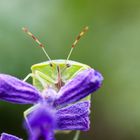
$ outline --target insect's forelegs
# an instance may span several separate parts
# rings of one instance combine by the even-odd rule
[[[25,111],[24,111],[23,115],[27,126],[30,132],[32,132],[32,130],[31,130],[29,122],[27,116],[35,110],[37,109],[38,105],[38,104],[34,106],[32,107],[31,107]]]
[[[73,139],[74,140],[78,140],[79,139],[80,131],[78,131],[80,130],[76,131],[76,133]]]
[[[41,72],[37,70],[34,72],[34,77],[41,83],[44,88],[49,84],[46,82],[55,83],[55,81],[49,77],[49,76],[44,74]]]
[[[34,74],[30,73],[23,79],[24,83],[26,81],[31,77],[33,77],[33,75]]]

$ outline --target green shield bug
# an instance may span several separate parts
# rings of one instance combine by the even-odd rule
[[[79,40],[85,33],[88,29],[87,25],[83,30],[76,38],[76,39],[72,45],[70,52],[66,60],[60,60],[62,59],[56,60],[51,60],[45,49],[45,46],[41,43],[40,42],[27,28],[23,28],[23,31],[27,33],[30,36],[38,43],[40,47],[43,51],[47,57],[48,59],[48,61],[37,64],[35,64],[31,67],[32,73],[27,76],[24,80],[25,82],[31,75],[33,79],[33,85],[39,89],[41,92],[46,86],[50,86],[52,87],[58,91],[66,82],[74,77],[78,73],[83,70],[90,68],[88,65],[73,61],[69,60],[70,56],[72,53],[72,52]]]

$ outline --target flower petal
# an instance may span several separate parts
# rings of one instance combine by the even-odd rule
[[[63,86],[60,90],[58,94],[58,96],[54,103],[54,106],[64,105],[75,102],[87,96],[98,89],[99,88],[101,87],[102,82],[103,78],[101,74],[93,69],[90,68],[90,69],[85,70],[81,72],[75,77]]]
[[[48,105],[52,106],[57,96],[57,92],[51,87],[49,87],[45,89],[42,93],[43,100],[41,101],[46,102],[47,102]]]
[[[4,133],[2,133],[0,139],[1,140],[22,140],[22,139],[10,134]]]
[[[39,101],[41,97],[40,98],[39,92],[36,88],[29,84],[12,76],[4,74],[0,74],[0,99],[3,100],[14,103],[25,104],[30,104],[35,103]]]
[[[53,109],[46,105],[42,104],[41,104],[27,116],[28,123],[26,127],[27,131],[29,131],[29,134],[30,140],[54,140],[54,134],[55,122],[56,124],[55,119],[55,111]]]
[[[83,101],[81,102],[80,102],[58,110],[56,114],[57,120],[57,130],[80,130],[87,131],[89,129],[89,125],[90,121],[89,122],[89,117],[90,109],[89,111],[90,105],[90,101]]]

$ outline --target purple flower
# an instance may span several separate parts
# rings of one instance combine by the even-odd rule
[[[35,106],[35,110],[30,113],[27,117],[27,120],[29,120],[25,123],[29,122],[28,123],[27,125],[26,123],[26,129],[28,129],[29,137],[30,140],[54,140],[54,133],[56,122],[56,115],[55,117],[56,113],[55,110],[49,106],[45,103],[40,103],[42,104],[38,104]]]
[[[41,138],[44,140],[54,140],[54,131],[71,130],[78,130],[87,131],[89,128],[89,122],[90,124],[89,115],[90,111],[89,109],[90,105],[90,101],[81,101],[77,103],[60,109],[56,109],[49,106],[48,105],[47,103],[42,103],[35,106],[35,110],[33,111],[27,116],[28,124],[26,124],[26,129],[28,130],[30,138],[30,140],[40,140]]]
[[[16,78],[12,76],[3,74],[0,74],[0,99],[3,100],[14,103],[25,104],[32,104],[38,102],[41,98],[39,91],[34,87],[31,85]]]
[[[22,139],[10,134],[4,133],[2,133],[0,137],[0,140],[22,140]]]
[[[57,122],[56,129],[59,130],[80,130],[87,131],[89,128],[89,124],[90,122],[89,117],[90,109],[89,111],[90,105],[90,101],[81,101],[77,103],[63,108],[57,110],[56,114]]]
[[[101,86],[103,78],[101,74],[93,69],[89,68],[90,69],[84,70],[77,74],[74,78],[70,80],[57,92],[53,89],[51,87],[44,89],[42,93],[39,92],[36,88],[29,84],[11,76],[0,74],[0,99],[11,102],[15,103],[26,104],[37,104],[32,108],[30,113],[27,114],[26,119],[27,122],[26,127],[29,133],[30,140],[37,140],[41,139],[46,140],[54,140],[54,131],[60,130],[80,130],[87,131],[89,128],[89,115],[90,101],[86,100],[81,100],[93,92],[97,90]]]

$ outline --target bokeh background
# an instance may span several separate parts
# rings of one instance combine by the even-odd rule
[[[46,46],[47,51],[52,59],[64,59],[67,57],[70,47],[76,36],[82,29],[85,25],[89,25],[89,31],[81,40],[75,49],[71,57],[72,60],[78,61],[89,65],[98,70],[103,74],[104,78],[103,86],[98,92],[94,93],[92,100],[91,124],[91,128],[89,132],[81,133],[80,140],[140,140],[140,73],[140,1],[138,0],[60,0],[0,0],[0,73],[5,73],[10,74],[22,79],[30,72],[30,65],[47,60],[41,49],[37,48],[37,44],[32,39],[22,32],[21,28],[24,26],[28,27]],[[0,133],[4,131],[18,136],[27,139],[26,133],[22,126],[23,117],[22,113],[30,106],[26,105],[16,105],[0,101]],[[72,140],[74,132],[69,135],[56,135],[57,140],[64,140],[62,139]]]

